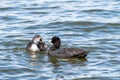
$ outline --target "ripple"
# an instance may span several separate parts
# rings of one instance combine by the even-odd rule
[[[89,10],[82,10],[85,12],[103,12],[107,10],[102,9],[91,9]]]
[[[2,7],[1,9],[0,7],[0,11],[2,11],[11,10],[15,8],[13,7]]]
[[[33,7],[29,8],[31,7],[26,8],[22,8],[26,10],[31,10],[42,9],[42,10],[45,9],[55,9],[60,7],[58,6],[52,6],[54,7],[47,6],[49,7],[46,6],[42,7]]]
[[[112,26],[120,26],[120,23],[107,23],[107,25]]]
[[[85,26],[83,27],[93,25],[99,24],[97,22],[93,22],[85,21],[66,21],[64,22],[56,22],[48,24],[49,25],[60,25],[61,23],[62,27],[64,25],[70,26],[68,25],[73,26]]]

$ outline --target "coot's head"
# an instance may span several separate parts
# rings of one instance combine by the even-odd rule
[[[53,37],[52,38],[51,43],[53,43],[53,45],[55,48],[59,48],[61,44],[61,41],[59,37],[55,36]]]
[[[32,40],[32,42],[36,43],[40,43],[38,42],[42,41],[42,37],[39,35],[35,35]]]

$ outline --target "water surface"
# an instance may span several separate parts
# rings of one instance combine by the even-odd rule
[[[120,78],[120,40],[120,0],[86,0],[88,1],[82,0],[58,0],[60,1],[52,0],[33,0],[35,1],[27,0],[1,0],[0,7],[0,79],[3,80],[11,80],[9,79],[20,80],[22,79],[27,80],[83,80],[119,80]],[[52,36],[59,36],[62,40],[62,47],[73,47],[82,48],[86,50],[90,51],[86,59],[74,60],[58,60],[48,57],[48,55],[44,53],[40,53],[35,55],[28,53],[25,49],[25,47],[32,37],[37,34],[43,35],[44,40],[50,48],[51,44],[49,42]]]

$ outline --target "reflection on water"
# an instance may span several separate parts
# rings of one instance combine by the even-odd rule
[[[44,80],[87,80],[119,80],[120,78],[120,64],[119,66],[120,60],[120,48],[119,50],[120,44],[120,17],[119,19],[120,13],[120,4],[119,6],[120,1],[116,0],[103,1],[93,0],[86,1],[82,0],[58,0],[60,1],[52,0],[33,0],[35,1],[25,0],[19,1],[14,0],[8,1],[10,0],[1,0],[0,11],[0,68],[0,80],[7,79],[28,79],[26,80],[32,79],[37,80],[35,79]],[[25,48],[27,44],[35,34],[40,34],[48,46],[49,48],[51,45],[49,42],[52,36],[59,36],[62,41],[62,47],[73,47],[82,48],[90,52],[86,59],[82,59],[68,60],[58,59],[50,57],[45,52],[39,53],[33,53],[27,52]]]

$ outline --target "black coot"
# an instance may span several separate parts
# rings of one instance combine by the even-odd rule
[[[88,52],[82,49],[74,48],[60,48],[61,44],[61,41],[59,37],[55,36],[54,36],[51,41],[53,45],[52,46],[48,51],[48,55],[59,58],[69,59],[70,58],[85,58],[86,57]]]

